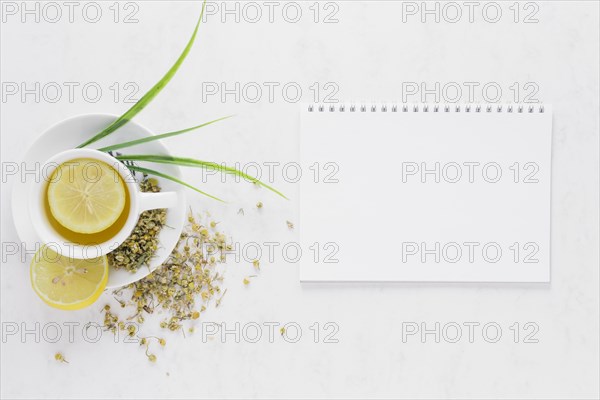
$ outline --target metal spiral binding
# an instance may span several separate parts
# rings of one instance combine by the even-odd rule
[[[512,104],[426,104],[386,103],[338,103],[332,104],[314,103],[308,105],[308,112],[348,112],[352,113],[356,112],[365,113],[381,112],[404,113],[412,112],[435,113],[518,113],[527,113],[531,114],[536,113],[544,113],[545,109],[543,104],[522,104],[518,103]]]

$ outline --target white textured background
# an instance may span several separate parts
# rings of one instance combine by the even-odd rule
[[[210,16],[185,64],[167,88],[135,119],[156,132],[175,130],[230,113],[239,114],[234,120],[167,142],[175,154],[222,161],[288,161],[297,159],[298,105],[285,102],[277,89],[273,103],[265,95],[257,104],[214,96],[202,102],[202,82],[281,82],[296,82],[303,88],[303,101],[313,101],[310,85],[335,81],[339,87],[338,100],[402,100],[402,82],[480,82],[497,82],[503,90],[502,102],[514,101],[511,84],[534,82],[540,87],[536,99],[554,105],[552,207],[552,281],[551,285],[403,284],[299,285],[297,264],[263,262],[260,276],[245,288],[241,279],[253,272],[249,262],[228,263],[225,282],[228,292],[220,309],[208,311],[203,321],[234,323],[297,322],[304,331],[299,343],[287,343],[277,335],[273,344],[265,336],[259,343],[235,342],[232,335],[203,342],[200,335],[167,334],[168,347],[155,350],[159,362],[150,365],[136,344],[114,343],[108,334],[97,344],[84,341],[80,325],[101,319],[98,309],[112,297],[106,294],[97,306],[70,314],[45,307],[30,289],[27,261],[13,256],[3,260],[1,271],[1,317],[3,326],[1,392],[4,398],[145,397],[310,397],[597,398],[599,394],[598,124],[599,10],[597,1],[536,2],[538,24],[513,23],[512,2],[501,3],[503,14],[499,23],[486,23],[478,7],[471,24],[464,18],[457,23],[422,21],[416,16],[403,23],[401,2],[383,2],[338,2],[337,24],[314,23],[310,3],[300,3],[304,14],[297,24],[285,22],[279,5],[270,24],[265,3],[257,3],[265,14],[259,23],[220,21],[219,15]],[[102,2],[102,20],[94,25],[81,19],[81,2],[70,24],[65,14],[57,24],[3,14],[1,33],[1,81],[29,84],[55,82],[98,82],[104,94],[96,104],[84,100],[78,88],[71,104],[65,91],[57,103],[13,96],[2,99],[1,132],[2,162],[18,161],[37,135],[53,124],[75,114],[101,112],[120,114],[130,105],[114,101],[109,85],[136,82],[143,93],[164,73],[183,48],[201,6],[196,2],[138,2],[137,24],[113,23],[112,2]],[[284,221],[297,219],[297,188],[279,176],[275,185],[293,198],[288,202],[245,184],[211,182],[205,188],[230,200],[226,207],[190,193],[190,203],[198,210],[210,210],[225,231],[241,242],[294,241],[298,231],[289,232]],[[402,322],[434,323],[497,322],[504,332],[498,343],[487,343],[477,329],[473,343],[468,343],[466,327],[459,343],[435,342],[430,334],[424,344],[417,336],[402,342]],[[65,327],[58,343],[36,340],[35,334],[6,336],[6,327],[14,323],[31,330],[52,322],[79,322],[72,344]],[[17,241],[10,210],[11,179],[2,185],[2,242]],[[337,323],[339,343],[313,343],[311,324]],[[537,323],[539,343],[513,343],[513,323]],[[52,357],[59,350],[71,363],[59,365]],[[374,196],[365,196],[364,207],[378,207]],[[260,214],[252,207],[259,199],[266,205]],[[534,9],[520,6],[522,18]],[[199,175],[186,172],[188,181]],[[243,206],[245,217],[236,213]]]

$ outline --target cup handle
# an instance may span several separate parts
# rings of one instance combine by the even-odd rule
[[[140,212],[148,210],[168,208],[175,206],[177,204],[178,196],[178,192],[162,192],[154,193],[140,192],[139,195]]]

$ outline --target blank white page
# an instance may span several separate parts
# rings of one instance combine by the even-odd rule
[[[550,204],[552,111],[548,105],[460,106],[360,106],[304,106],[301,115],[300,147],[303,170],[300,192],[300,230],[302,254],[300,272],[301,281],[426,281],[489,282],[550,282]]]

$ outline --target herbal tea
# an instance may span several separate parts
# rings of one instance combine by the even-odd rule
[[[52,227],[64,238],[71,242],[84,245],[97,244],[105,242],[116,235],[124,226],[128,217],[130,205],[130,195],[124,181],[118,172],[108,164],[99,160],[82,158],[68,161],[58,166],[51,176],[46,192],[45,201],[45,211]]]

